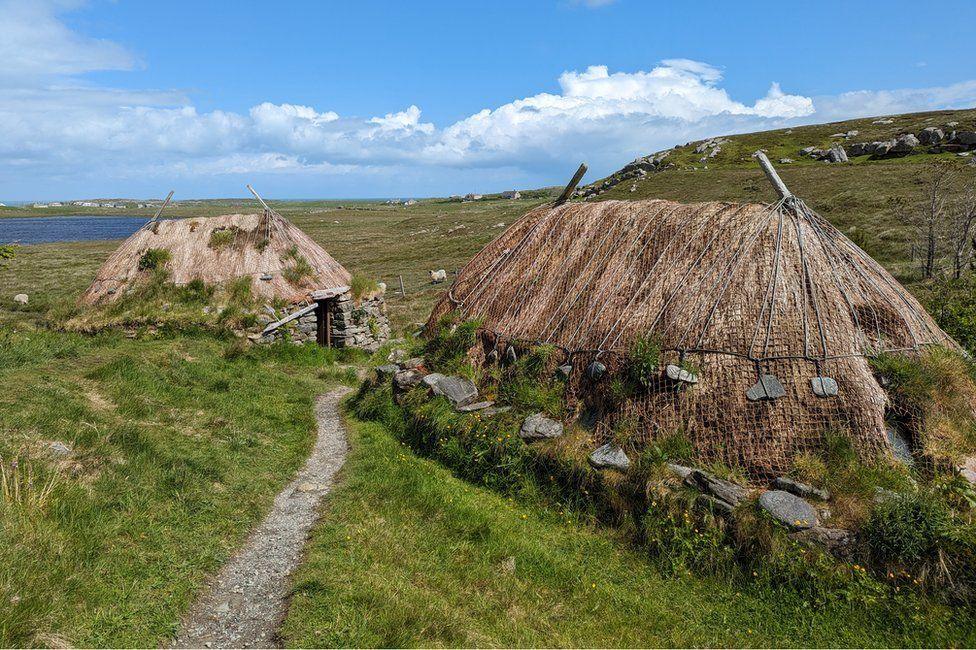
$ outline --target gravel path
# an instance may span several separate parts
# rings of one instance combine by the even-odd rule
[[[334,476],[344,463],[347,451],[347,444],[337,406],[350,389],[341,389],[317,398],[315,406],[318,429],[317,440],[310,456],[293,481],[276,496],[272,509],[235,556],[230,559],[185,617],[172,646],[177,648],[274,647],[279,645],[278,630],[285,614],[290,574],[298,565],[307,536],[318,515],[320,502],[333,486]]]

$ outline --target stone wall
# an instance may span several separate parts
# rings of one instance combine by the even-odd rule
[[[390,336],[390,327],[383,296],[376,296],[363,299],[357,304],[350,293],[340,295],[336,300],[330,302],[332,314],[332,327],[331,338],[333,347],[356,347],[372,352],[379,348]],[[315,344],[317,337],[317,312],[313,311],[281,327],[277,330],[259,339],[259,343],[269,343],[287,336],[292,341],[301,344]]]
[[[345,293],[332,303],[332,343],[334,347],[354,347],[374,351],[390,338],[389,320],[385,312],[385,302],[381,296],[362,299],[357,307],[350,293]]]

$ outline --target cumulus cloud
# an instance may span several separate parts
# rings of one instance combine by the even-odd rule
[[[708,63],[682,58],[667,59],[644,70],[621,71],[598,65],[563,72],[558,79],[559,92],[536,94],[484,109],[443,127],[424,121],[421,108],[414,104],[376,116],[342,116],[327,107],[264,102],[245,111],[199,111],[188,96],[176,91],[131,91],[88,85],[83,74],[97,70],[134,68],[139,61],[121,46],[75,34],[57,17],[64,4],[0,1],[0,14],[13,36],[0,44],[0,189],[6,193],[27,177],[53,183],[72,178],[108,180],[151,176],[157,178],[218,177],[263,173],[283,178],[335,177],[383,193],[376,181],[388,182],[406,168],[427,185],[416,192],[444,190],[429,178],[508,178],[520,184],[554,182],[584,158],[598,174],[617,168],[634,157],[698,138],[854,117],[976,104],[976,80],[935,88],[851,92],[835,96],[813,98],[787,92],[773,79],[765,96],[749,99],[733,98],[722,85],[722,70]]]

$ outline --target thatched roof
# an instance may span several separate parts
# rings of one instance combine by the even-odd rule
[[[139,268],[140,260],[148,249],[166,249],[170,257],[165,267],[173,284],[185,284],[197,278],[213,285],[243,277],[252,278],[252,294],[266,298],[279,298],[292,302],[302,299],[312,290],[326,289],[349,284],[350,273],[300,229],[280,216],[273,214],[233,214],[214,217],[156,221],[148,224],[124,241],[100,268],[94,281],[79,301],[90,304],[113,300],[124,294],[124,290],[147,272]],[[298,278],[288,268],[303,267],[302,259],[308,264],[306,276]]]
[[[485,348],[546,343],[557,346],[574,367],[568,392],[597,408],[608,408],[606,422],[627,415],[638,418],[634,446],[680,429],[690,437],[700,455],[740,466],[756,476],[784,471],[798,452],[817,448],[827,429],[844,430],[857,439],[859,451],[872,452],[889,448],[883,423],[889,399],[873,375],[867,358],[883,351],[911,353],[930,343],[957,347],[902,285],[850,240],[792,196],[774,205],[723,203],[681,204],[663,200],[617,201],[542,206],[523,217],[470,261],[431,315],[430,327],[444,314],[456,310],[466,319],[482,319]],[[662,348],[661,365],[683,363],[697,372],[699,383],[693,386],[661,377],[656,386],[610,408],[601,396],[607,383],[588,379],[585,370],[595,358],[609,368],[608,379],[624,367],[634,342],[648,336]],[[766,373],[775,376],[785,389],[785,397],[752,401],[746,393]],[[810,381],[819,376],[832,377],[838,384],[837,396],[817,397]]]

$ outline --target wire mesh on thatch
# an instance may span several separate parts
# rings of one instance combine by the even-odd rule
[[[312,290],[349,285],[350,275],[347,270],[296,226],[278,215],[272,214],[236,214],[213,217],[150,222],[123,242],[100,268],[93,282],[79,300],[85,305],[116,299],[146,272],[140,269],[140,259],[148,249],[164,249],[170,254],[166,266],[170,280],[176,284],[185,284],[195,279],[214,284],[244,277],[251,277],[252,294],[268,299],[280,298],[290,302],[301,300]]]
[[[609,422],[625,417],[638,422],[631,441],[638,449],[661,435],[682,430],[703,458],[728,462],[758,477],[785,471],[799,452],[816,450],[828,430],[847,431],[865,456],[889,447],[884,424],[888,398],[871,371],[868,357],[881,352],[913,353],[929,343],[956,347],[908,291],[884,269],[802,201],[791,197],[772,205],[722,203],[682,204],[660,200],[578,203],[541,207],[524,216],[467,264],[446,296],[435,306],[428,325],[432,326],[446,313],[457,310],[464,319],[483,319],[483,340],[487,346],[553,344],[575,366],[568,386],[569,396],[606,410],[599,433],[609,437]],[[671,364],[692,368],[700,381],[693,386],[661,376],[640,392],[620,401],[606,398],[608,380],[625,369],[630,349],[638,339],[650,337],[662,348],[660,367]],[[752,401],[746,394],[766,374],[781,382],[785,396]],[[837,381],[837,395],[816,396],[812,379],[825,376]],[[583,371],[597,358],[608,368],[607,378],[595,382]]]

